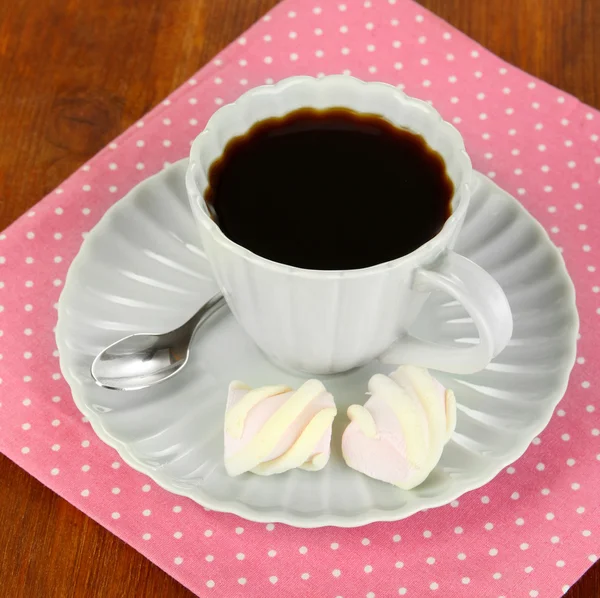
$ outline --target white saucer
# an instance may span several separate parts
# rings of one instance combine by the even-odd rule
[[[476,173],[473,200],[456,249],[485,268],[503,286],[514,315],[514,335],[509,345],[484,372],[466,376],[439,375],[441,381],[455,391],[459,407],[457,430],[446,447],[441,462],[424,484],[412,491],[403,491],[366,477],[344,466],[339,449],[340,434],[347,423],[345,411],[349,404],[364,401],[368,378],[377,371],[388,373],[392,369],[375,361],[367,367],[324,380],[336,399],[338,414],[334,427],[332,459],[321,472],[294,471],[266,478],[249,474],[229,479],[223,466],[223,415],[228,383],[237,378],[253,386],[269,383],[301,384],[301,380],[269,363],[249,340],[226,308],[213,317],[197,336],[190,363],[180,375],[149,390],[123,393],[101,389],[93,383],[88,372],[94,356],[104,347],[128,333],[174,329],[217,290],[200,246],[184,186],[185,161],[181,161],[140,184],[115,205],[89,234],[70,269],[60,301],[57,337],[62,371],[79,409],[86,415],[98,436],[119,452],[123,460],[171,492],[184,495],[213,510],[230,512],[255,521],[282,522],[301,527],[356,526],[376,521],[401,519],[421,510],[446,504],[465,492],[485,484],[524,452],[533,438],[543,430],[564,393],[575,357],[578,323],[573,286],[560,255],[538,222],[513,198],[482,175]],[[443,295],[433,295],[411,333],[450,344],[474,342],[475,328],[460,306]]]

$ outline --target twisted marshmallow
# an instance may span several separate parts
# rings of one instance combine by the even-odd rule
[[[412,366],[402,366],[389,376],[377,374],[370,379],[368,387],[371,395],[364,405],[351,405],[347,412],[351,422],[343,433],[342,450],[345,461],[351,467],[369,476],[392,484],[404,489],[411,489],[423,482],[439,461],[444,446],[449,439],[456,425],[456,404],[453,392],[446,389],[423,368]]]
[[[332,422],[336,414],[336,410],[332,395],[328,393],[322,383],[316,380],[308,380],[296,392],[286,386],[268,386],[252,389],[239,381],[230,383],[225,418],[225,466],[229,476],[236,476],[248,471],[261,475],[271,475],[297,468],[313,471],[322,469],[329,461]]]

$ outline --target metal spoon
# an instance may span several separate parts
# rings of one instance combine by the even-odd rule
[[[188,360],[191,342],[200,325],[226,303],[223,297],[219,293],[206,302],[197,313],[181,326],[172,331],[160,334],[150,333],[139,333],[128,336],[110,345],[97,355],[91,366],[91,375],[98,385],[108,389],[126,391],[143,389],[173,377],[185,366]]]

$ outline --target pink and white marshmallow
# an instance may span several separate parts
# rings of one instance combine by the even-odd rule
[[[231,477],[247,472],[263,475],[277,474],[296,468],[312,471],[321,470],[329,461],[332,424],[336,411],[333,397],[319,380],[309,380],[295,391],[286,386],[266,386],[253,389],[238,381],[230,383],[225,418],[224,442],[225,448],[224,459],[227,472]]]
[[[370,396],[364,405],[351,405],[347,412],[350,422],[342,436],[342,452],[347,465],[368,476],[394,485],[403,489],[412,489],[424,481],[440,460],[444,446],[453,433],[456,423],[456,403],[454,393],[446,389],[424,368],[404,365],[388,376],[377,374],[371,378],[368,385]]]

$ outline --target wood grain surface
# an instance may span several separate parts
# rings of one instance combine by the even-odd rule
[[[0,0],[0,231],[35,203],[122,131],[126,129],[274,5],[277,0]],[[0,455],[0,597],[20,598],[119,597],[150,597],[173,598],[193,595],[157,567],[5,458]],[[419,0],[425,6],[504,59],[600,109],[600,37],[593,34],[600,30],[600,0]],[[600,596],[600,565],[595,565],[568,593],[569,598],[591,598]]]

